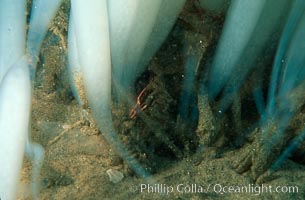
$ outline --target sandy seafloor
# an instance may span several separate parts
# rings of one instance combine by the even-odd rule
[[[51,27],[42,47],[36,79],[34,95],[32,102],[32,137],[34,141],[42,145],[45,149],[45,159],[40,175],[41,186],[39,199],[63,199],[67,200],[78,199],[305,199],[305,166],[289,160],[285,161],[279,169],[273,173],[271,178],[262,183],[256,184],[245,174],[236,173],[232,166],[236,165],[239,160],[239,155],[247,147],[223,149],[220,156],[215,156],[215,150],[207,151],[200,162],[197,162],[198,158],[193,154],[169,161],[164,168],[160,169],[148,180],[140,178],[133,174],[117,155],[98,130],[88,108],[80,107],[72,95],[66,70],[67,60],[67,25],[69,5],[66,0]],[[25,157],[22,173],[19,195],[19,199],[31,199],[30,190],[32,167],[31,162]],[[205,23],[213,28],[201,30],[201,34],[205,33],[210,36],[205,36],[207,45],[217,37],[218,32],[212,29],[217,29],[221,20],[221,16]],[[187,8],[179,18],[181,27],[191,27],[188,32],[197,32],[191,28],[196,26],[196,13],[188,12]],[[116,169],[124,174],[124,179],[117,183],[112,183],[106,173],[107,169]],[[170,59],[172,52],[167,54],[164,47],[163,54],[155,59]],[[143,187],[148,184],[152,185],[151,191],[145,190],[141,191],[141,183]],[[293,187],[297,192],[287,191]],[[241,191],[243,187],[247,187],[247,191]],[[149,165],[149,161],[144,161],[145,165]],[[276,188],[283,191],[275,192]],[[226,192],[220,192],[221,188]],[[168,41],[169,46],[172,41]]]

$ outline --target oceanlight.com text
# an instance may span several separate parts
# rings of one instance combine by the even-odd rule
[[[260,185],[251,184],[245,185],[235,185],[213,184],[205,184],[207,185],[199,184],[179,184],[175,185],[159,184],[141,184],[138,186],[133,186],[133,192],[139,191],[141,193],[158,193],[162,194],[181,193],[189,194],[194,193],[214,193],[222,195],[226,194],[239,193],[246,193],[254,195],[260,195],[266,193],[298,193],[299,191],[298,186],[279,186],[262,184]]]

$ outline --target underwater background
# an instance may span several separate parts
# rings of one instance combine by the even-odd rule
[[[231,4],[227,0],[218,11],[204,9],[197,0],[187,0],[172,29],[164,43],[149,63],[146,70],[137,77],[133,87],[134,96],[124,103],[113,94],[111,108],[114,128],[122,144],[147,173],[139,174],[119,156],[114,147],[109,144],[96,123],[89,105],[85,102],[80,106],[73,93],[68,72],[68,28],[70,8],[70,1],[64,0],[49,28],[40,51],[35,79],[32,103],[31,136],[34,142],[41,144],[45,150],[44,162],[39,176],[40,188],[39,199],[278,199],[305,199],[305,146],[303,129],[305,122],[304,70],[300,70],[293,87],[288,88],[289,94],[282,94],[279,85],[272,86],[273,76],[273,66],[281,44],[281,36],[289,19],[289,10],[293,10],[293,3],[281,3],[288,11],[272,22],[263,23],[270,15],[263,16],[255,27],[247,44],[230,73],[222,75],[221,63],[215,63],[215,56],[224,27],[227,12]],[[31,199],[32,164],[28,159],[24,159],[18,199]],[[297,73],[298,68],[290,72],[281,68],[279,73],[284,74],[279,82],[284,85],[289,73]],[[268,111],[272,87],[278,96],[272,108]],[[80,97],[84,98],[85,94],[81,84],[76,83]],[[274,28],[269,32],[263,30],[268,30],[268,24]],[[28,10],[30,14],[31,1],[28,1]],[[222,51],[233,51],[230,46]],[[219,83],[215,83],[221,79],[227,79]],[[305,64],[303,59],[298,63]],[[304,21],[304,13],[300,20]],[[288,41],[293,43],[293,38]]]

